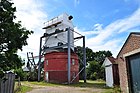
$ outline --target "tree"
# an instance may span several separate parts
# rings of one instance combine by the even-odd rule
[[[105,76],[104,78],[105,74],[104,67],[101,66],[103,65],[98,64],[100,63],[95,60],[94,60],[89,62],[89,66],[87,68],[87,79],[97,80],[98,79],[105,79]]]
[[[86,61],[88,62],[93,60],[94,52],[92,51],[93,50],[87,47],[86,48]],[[76,47],[76,52],[81,60],[83,60],[83,47],[79,46]]]
[[[109,51],[97,51],[99,52],[94,52],[93,56],[94,55],[93,59],[94,57],[94,60],[89,62],[89,65],[87,69],[87,75],[88,79],[105,79],[105,71],[103,66],[102,68],[102,65],[106,57],[108,57],[112,56],[112,53]]]
[[[16,19],[15,13],[16,11],[16,7],[13,7],[13,3],[9,0],[1,0],[0,5],[0,72],[9,70],[17,68],[20,68],[22,66],[22,62],[20,57],[17,54],[18,49],[22,51],[22,47],[26,45],[27,45],[27,41],[28,35],[32,34],[33,32],[34,31],[30,31],[23,27],[22,26],[20,21],[16,23],[16,22],[13,21]]]
[[[79,61],[79,65],[80,65],[79,67],[80,71],[83,67],[85,65],[82,63],[83,59],[83,47],[79,46],[78,46],[76,47],[75,48],[76,52],[80,60]],[[86,62],[92,61],[93,59],[93,54],[94,54],[92,50],[93,49],[88,48],[87,46],[86,48]],[[82,72],[83,74],[83,70],[80,74],[79,78],[82,79],[83,79],[83,75]]]
[[[92,49],[91,49],[87,47],[86,48],[86,55],[87,69],[87,78],[90,79],[94,79],[92,80],[99,79],[105,79],[105,72],[103,66],[102,68],[102,63],[103,63],[106,57],[108,57],[112,56],[112,53],[109,51],[103,51],[93,52]],[[82,54],[83,48],[79,46],[77,46],[76,49],[77,51],[76,52],[81,60],[82,58],[83,60],[83,52]],[[83,66],[83,65],[80,61],[80,70]],[[83,76],[82,75],[83,71],[80,75],[80,78],[81,80]]]
[[[97,51],[99,52],[95,52],[94,55],[94,60],[95,60],[101,64],[103,64],[104,61],[106,57],[108,57],[112,56],[112,53],[109,51]]]

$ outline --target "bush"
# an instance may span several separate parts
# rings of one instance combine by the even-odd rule
[[[87,79],[95,80],[100,79],[104,79],[105,75],[103,74],[105,73],[104,68],[100,65],[102,64],[98,64],[100,63],[96,61],[91,61],[90,63],[89,61],[89,66],[87,68]]]
[[[21,69],[23,68],[18,68],[20,69],[16,69],[15,72],[17,75],[16,77],[18,77],[16,78],[20,77],[20,80],[23,81],[23,80],[27,80],[28,76],[29,76],[28,73],[29,72],[25,72]]]

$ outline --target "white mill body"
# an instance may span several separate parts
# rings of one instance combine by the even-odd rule
[[[66,28],[70,28],[71,29],[70,38],[70,42],[71,48],[74,52],[74,34],[72,30],[74,29],[74,27],[71,20],[69,20],[69,15],[65,13],[60,15],[59,16],[52,19],[46,22],[46,27],[45,25],[46,33],[49,34],[54,33],[56,29],[63,30],[64,30],[65,31],[60,33],[47,37],[46,37],[44,46],[47,47],[51,47],[58,46],[58,42],[59,43],[67,44],[68,43],[67,40],[68,35],[67,34],[68,31],[66,31],[65,32]],[[67,48],[67,46],[63,47],[66,48]]]

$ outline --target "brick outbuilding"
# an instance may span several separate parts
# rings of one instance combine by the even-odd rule
[[[120,81],[120,87],[122,92],[125,93],[140,93],[140,32],[131,32],[126,41],[122,47],[120,51],[117,56],[117,60],[119,69]]]

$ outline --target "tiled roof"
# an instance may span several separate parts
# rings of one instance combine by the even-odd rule
[[[117,62],[114,60],[117,60],[113,57],[107,57],[112,64],[115,64]]]

